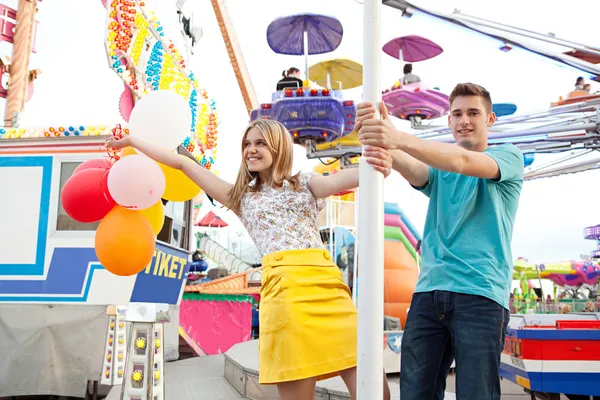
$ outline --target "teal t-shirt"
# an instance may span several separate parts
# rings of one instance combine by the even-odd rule
[[[516,146],[510,144],[490,147],[483,152],[497,161],[501,177],[496,180],[477,178],[438,170],[430,167],[428,184],[418,189],[430,198],[424,230],[422,245],[422,265],[415,293],[441,290],[483,296],[493,300],[508,310],[513,268],[513,261],[511,247],[513,228],[523,182],[524,161],[522,153]]]

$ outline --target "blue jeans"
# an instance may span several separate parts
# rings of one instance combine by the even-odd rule
[[[510,312],[494,301],[480,296],[443,291],[414,293],[412,300],[402,340],[401,351],[400,396],[401,400],[443,400],[447,375],[454,359],[456,374],[456,400],[499,400],[501,395],[499,375],[500,356],[503,349],[507,326],[510,316]]]

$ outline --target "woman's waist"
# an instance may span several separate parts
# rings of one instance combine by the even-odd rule
[[[270,252],[262,257],[262,264],[263,268],[283,266],[336,266],[328,250],[321,243],[320,247],[315,247],[299,249],[289,249]]]
[[[306,294],[318,292],[323,289],[340,288],[347,290],[341,271],[331,258],[329,252],[325,249],[307,249],[287,250],[270,253],[263,257],[263,261],[261,293],[261,302],[267,301],[271,298],[299,297],[306,299]]]
[[[326,248],[319,236],[310,235],[306,236],[290,235],[283,236],[259,235],[256,236],[251,234],[251,237],[256,245],[262,257],[263,256],[284,251],[291,251],[303,249],[313,249],[324,250]]]

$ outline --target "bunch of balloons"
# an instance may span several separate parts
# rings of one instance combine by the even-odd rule
[[[154,256],[156,237],[164,225],[164,211],[163,200],[178,202],[190,200],[199,194],[201,189],[181,171],[159,163],[130,147],[121,150],[119,157],[88,160],[79,166],[65,184],[61,193],[61,199],[64,210],[72,218],[80,222],[89,223],[100,221],[95,238],[95,248],[98,259],[105,269],[117,275],[125,276],[134,275],[145,269]],[[160,90],[151,92],[139,100],[132,111],[129,123],[129,135],[172,152],[190,134],[191,112],[186,100],[176,93]],[[186,162],[194,162],[183,155],[178,155]]]

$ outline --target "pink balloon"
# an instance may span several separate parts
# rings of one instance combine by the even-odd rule
[[[132,92],[125,84],[125,89],[121,95],[119,103],[119,109],[122,116],[125,121],[129,122],[130,116],[135,104]]]
[[[140,210],[150,207],[159,201],[165,190],[166,182],[163,172],[156,162],[144,155],[137,154],[122,158],[115,163],[109,171],[107,182],[108,191],[117,204],[127,208]]]

